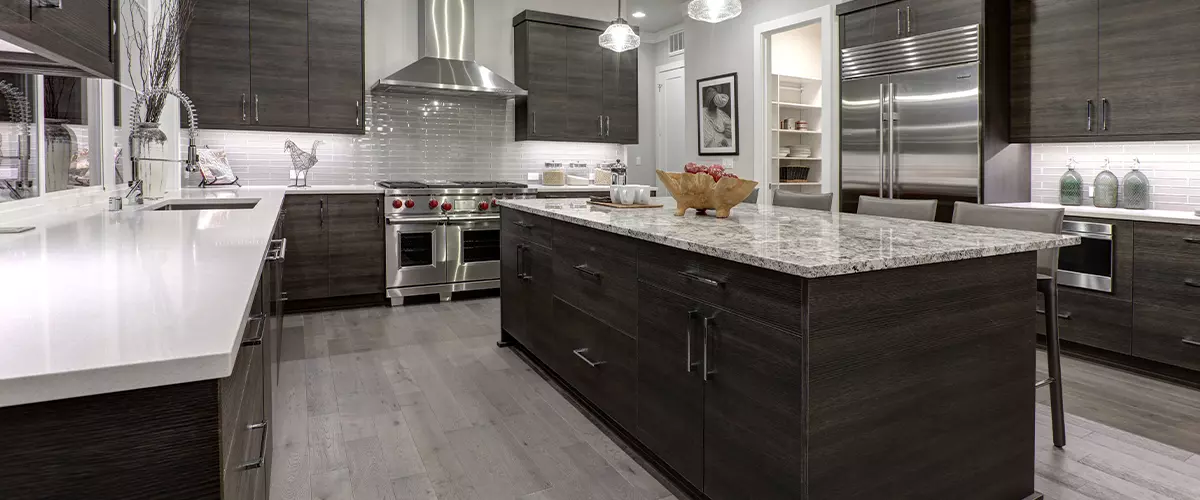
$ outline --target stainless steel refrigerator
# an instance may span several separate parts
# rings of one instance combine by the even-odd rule
[[[985,202],[985,181],[995,183],[990,202],[1028,200],[1028,154],[1002,155],[1001,150],[1007,147],[1007,119],[995,122],[992,132],[991,151],[985,151],[986,132],[983,65],[979,55],[979,26],[973,25],[932,34],[842,50],[841,115],[841,211],[855,213],[860,195],[900,199],[938,199],[938,220],[949,221],[955,201]],[[1006,101],[1007,89],[986,89],[1001,93]],[[989,111],[1007,113],[1007,105]]]

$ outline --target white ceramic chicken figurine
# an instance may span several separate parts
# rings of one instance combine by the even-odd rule
[[[285,150],[290,153],[293,164],[294,180],[293,187],[307,187],[307,173],[318,161],[316,154],[317,147],[324,142],[317,139],[313,144],[311,152],[306,152],[300,149],[292,140],[288,139],[285,143]]]

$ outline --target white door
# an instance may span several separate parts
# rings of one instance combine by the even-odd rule
[[[680,65],[659,67],[657,75],[657,115],[656,119],[657,141],[657,168],[666,171],[681,171],[689,156],[685,150],[685,100],[684,67]],[[657,186],[657,175],[655,181]]]

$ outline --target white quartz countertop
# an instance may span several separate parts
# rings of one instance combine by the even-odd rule
[[[349,185],[314,185],[303,187],[296,187],[288,186],[286,189],[288,194],[361,194],[384,193],[384,189],[373,184],[351,184]]]
[[[717,219],[711,215],[701,216],[690,210],[683,216],[674,216],[675,201],[667,196],[654,199],[666,206],[655,209],[618,209],[595,206],[580,200],[556,199],[504,200],[499,202],[502,207],[530,213],[741,263],[808,278],[815,278],[1016,253],[1079,244],[1079,236],[1061,235],[818,211],[750,204],[736,206],[728,219]]]
[[[1067,206],[1049,203],[1023,202],[1025,203],[1005,203],[996,205],[1029,208],[1063,208],[1067,216],[1138,221],[1196,225],[1200,225],[1200,217],[1196,216],[1195,212],[1164,210],[1136,210],[1120,208],[1102,208],[1091,206]]]
[[[600,191],[607,192],[611,186],[609,185],[598,185],[596,184],[571,186],[573,185],[555,186],[550,186],[538,184],[529,184],[529,188],[534,188],[541,192],[598,192]],[[650,186],[653,192],[657,187]]]
[[[223,198],[259,199],[254,209],[201,211],[154,211],[131,208],[111,213],[101,204],[74,218],[52,217],[20,221],[37,229],[22,234],[0,235],[0,261],[5,269],[0,294],[0,407],[225,377],[230,374],[241,340],[243,322],[247,317],[285,188],[230,188],[188,189],[168,197],[190,199]]]

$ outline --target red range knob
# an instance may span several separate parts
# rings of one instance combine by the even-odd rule
[[[403,203],[401,200],[397,199],[393,201],[392,206],[396,209],[398,209],[402,207]]]
[[[438,200],[432,199],[429,202],[429,208],[432,209],[437,208],[438,204]]]
[[[492,199],[491,201],[491,205],[494,206],[498,205],[497,204],[497,200],[496,199]]]
[[[454,206],[449,202],[443,202],[441,206],[442,210],[447,211],[451,210]]]
[[[479,205],[479,209],[482,210],[488,210],[489,208],[489,203],[487,202],[480,202]]]
[[[415,202],[414,201],[410,199],[405,202],[405,206],[408,208],[412,208],[415,206]]]

